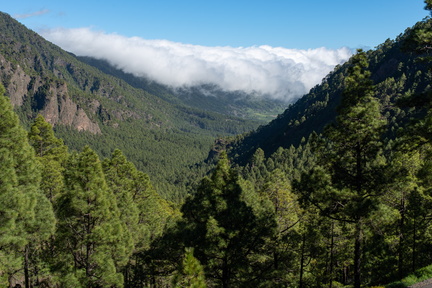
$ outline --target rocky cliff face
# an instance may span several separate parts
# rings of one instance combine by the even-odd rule
[[[44,79],[39,75],[28,75],[19,64],[15,64],[8,61],[0,53],[0,77],[6,89],[7,96],[9,96],[14,106],[23,106],[27,100],[31,102],[32,110],[43,115],[47,121],[54,126],[59,124],[69,126],[80,131],[87,131],[96,134],[100,134],[101,130],[98,124],[90,119],[86,112],[71,99],[66,83],[54,82]]]
[[[57,84],[57,85],[49,87],[49,92],[46,98],[45,104],[40,112],[48,122],[54,125],[57,124],[63,124],[74,128],[80,131],[88,131],[95,134],[101,134],[100,126],[96,123],[91,121],[84,110],[72,101],[69,96],[68,89],[66,84]]]
[[[31,79],[28,75],[25,74],[22,68],[18,65],[13,64],[5,60],[5,58],[0,54],[0,69],[1,76],[9,97],[10,97],[11,101],[14,106],[22,106],[24,97],[27,95],[27,89]]]

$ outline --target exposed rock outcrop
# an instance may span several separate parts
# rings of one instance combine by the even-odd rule
[[[28,86],[31,80],[31,77],[27,75],[19,65],[16,65],[6,61],[4,57],[0,53],[0,60],[2,79],[6,89],[11,99],[11,103],[15,106],[20,106],[23,104],[23,100],[27,94]]]
[[[85,110],[74,103],[69,94],[68,88],[65,83],[55,82],[43,80],[40,75],[34,76],[27,75],[23,69],[19,65],[8,62],[0,53],[0,77],[11,101],[14,106],[22,106],[26,99],[32,103],[32,107],[45,117],[46,120],[54,126],[59,124],[69,126],[80,131],[87,131],[96,134],[100,134],[101,130],[98,124],[89,118]],[[96,112],[95,106],[100,105],[96,99],[90,108],[91,112]]]
[[[40,112],[45,118],[50,123],[53,125],[60,124],[73,127],[79,131],[87,131],[96,134],[100,134],[101,132],[99,125],[91,121],[84,110],[72,101],[69,96],[67,86],[66,84],[61,84],[54,87],[50,86],[49,95],[44,107]]]

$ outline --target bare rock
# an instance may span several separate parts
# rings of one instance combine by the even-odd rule
[[[14,64],[8,61],[0,54],[0,79],[4,84],[5,88],[13,106],[22,106],[26,97],[33,97],[33,102],[37,102],[37,110],[44,116],[46,120],[54,126],[60,124],[72,127],[80,131],[87,131],[96,134],[101,134],[101,130],[98,124],[90,119],[85,110],[72,101],[66,83],[61,83],[60,81],[48,82],[39,76],[30,77],[18,64]],[[96,99],[88,106],[89,113],[96,113],[100,104]],[[47,88],[42,93],[40,88],[45,85]],[[39,97],[35,98],[36,94]]]
[[[31,80],[31,77],[27,75],[19,65],[16,65],[6,61],[4,57],[0,54],[0,59],[1,69],[2,75],[5,80],[5,87],[11,100],[12,105],[16,106],[20,106],[23,104],[23,100],[27,94],[28,86]]]

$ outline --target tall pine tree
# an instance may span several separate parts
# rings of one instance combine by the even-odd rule
[[[67,149],[62,140],[55,137],[52,125],[45,121],[42,115],[38,115],[34,121],[28,134],[29,143],[32,145],[36,153],[36,159],[39,163],[39,169],[41,173],[41,179],[40,188],[43,193],[49,200],[55,209],[60,194],[64,188],[64,179],[63,174],[65,161],[67,157]],[[28,260],[34,275],[30,275],[38,282],[38,278],[43,278],[46,283],[54,278],[48,276],[52,272],[48,268],[53,261],[57,256],[54,241],[56,237],[50,237],[49,241],[46,241],[39,247],[28,246],[30,256]]]
[[[225,288],[229,287],[252,286],[265,281],[265,275],[270,266],[262,264],[269,260],[264,251],[266,241],[275,234],[275,224],[274,213],[270,202],[261,200],[258,195],[234,170],[230,168],[226,153],[222,153],[217,167],[210,178],[204,178],[193,197],[187,199],[181,210],[183,214],[185,223],[184,231],[185,239],[185,247],[195,247],[195,255],[205,268],[207,279],[213,279],[217,285]]]
[[[45,121],[42,115],[38,115],[32,125],[28,136],[30,144],[32,145],[36,152],[36,158],[40,163],[42,179],[41,182],[41,189],[52,203],[55,204],[56,197],[60,194],[64,187],[63,174],[65,161],[67,157],[67,146],[65,146],[62,139],[55,137],[52,125]]]
[[[40,181],[40,175],[33,149],[28,143],[26,131],[21,127],[17,116],[13,111],[9,99],[4,96],[5,89],[0,84],[0,187],[0,276],[3,286],[7,282],[11,285],[17,273],[21,271],[20,267],[24,262],[25,284],[29,288],[28,259],[28,246],[30,242],[35,246],[54,232],[55,221],[52,206],[39,189]]]
[[[319,164],[309,173],[303,175],[298,190],[327,217],[354,225],[354,248],[353,255],[354,287],[359,288],[362,282],[361,277],[362,244],[367,221],[366,220],[378,206],[377,199],[382,192],[385,161],[381,154],[382,144],[381,137],[386,123],[381,116],[378,102],[373,96],[373,85],[368,68],[367,54],[360,49],[357,54],[353,56],[346,80],[342,100],[335,123],[327,127],[324,134],[327,141],[327,146],[316,149]]]
[[[119,211],[114,194],[107,186],[100,161],[96,153],[86,146],[81,153],[71,155],[68,161],[65,176],[65,182],[66,190],[61,197],[58,210],[59,226],[57,235],[60,248],[64,253],[60,260],[62,269],[62,279],[77,287],[120,287],[123,283],[123,278],[120,270],[126,263],[131,252],[127,228],[121,220]]]

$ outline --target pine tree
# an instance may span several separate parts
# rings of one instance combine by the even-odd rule
[[[426,5],[425,6],[425,10],[431,11],[432,14],[432,0],[426,0],[424,1]]]
[[[33,149],[27,141],[27,134],[20,124],[17,116],[14,112],[8,98],[4,96],[5,89],[0,86],[0,177],[0,276],[3,282],[12,280],[22,264],[24,262],[25,280],[26,287],[30,285],[29,281],[27,256],[29,242],[34,246],[36,246],[54,232],[55,222],[52,206],[44,196],[39,189],[40,181],[40,175]]]
[[[139,221],[140,225],[144,226],[146,231],[143,236],[146,236],[141,239],[142,242],[137,244],[141,248],[148,248],[151,240],[160,236],[164,232],[165,226],[170,217],[174,216],[179,211],[173,209],[170,205],[170,203],[161,197],[153,186],[148,175],[141,171],[137,170],[133,175],[133,185],[132,189],[133,193],[133,201],[137,206],[139,213]]]
[[[277,231],[270,244],[273,257],[273,265],[275,272],[275,285],[284,283],[288,285],[292,282],[292,275],[286,271],[293,271],[297,265],[295,251],[298,247],[298,232],[300,220],[302,216],[302,211],[299,206],[296,195],[291,192],[291,185],[286,176],[280,169],[275,169],[267,178],[263,187],[261,194],[272,202],[277,225]]]
[[[377,272],[373,277],[381,283],[389,282],[395,279],[401,279],[407,275],[411,270],[410,244],[411,232],[409,212],[411,194],[417,190],[424,190],[421,186],[421,182],[418,176],[422,165],[421,155],[417,150],[407,151],[395,151],[388,156],[389,163],[387,171],[389,179],[394,179],[389,184],[384,195],[381,196],[381,203],[386,206],[387,210],[382,220],[375,233],[381,236],[380,243],[376,241],[370,241],[371,251],[367,258],[379,260],[381,262],[375,262],[372,269]],[[397,269],[377,269],[377,267],[390,267],[397,262]],[[391,147],[396,148],[399,146],[399,138],[396,142],[398,145],[392,145]],[[380,257],[377,255],[382,255],[387,253],[387,257]]]
[[[143,233],[142,228],[139,227],[139,212],[136,204],[133,198],[133,188],[134,186],[133,175],[137,172],[135,166],[127,160],[120,150],[116,149],[113,153],[110,159],[103,160],[103,168],[106,179],[108,185],[115,195],[118,208],[120,212],[120,217],[123,223],[126,223],[129,236],[133,235],[136,239],[130,243],[133,245],[138,242],[137,237],[141,237]]]
[[[65,159],[67,152],[67,148],[64,144],[62,139],[55,137],[52,125],[45,121],[42,115],[39,114],[35,119],[32,125],[28,136],[30,144],[34,147],[37,156],[40,157],[49,156],[57,161],[61,161]]]
[[[55,137],[52,126],[39,114],[34,121],[28,134],[29,143],[32,145],[36,152],[36,157],[41,175],[40,189],[53,207],[57,207],[57,201],[60,194],[64,188],[64,179],[63,174],[65,161],[67,157],[67,149],[62,140]],[[28,248],[30,266],[32,266],[32,270],[35,275],[31,275],[37,282],[37,278],[52,279],[49,274],[51,272],[49,268],[56,256],[55,245],[54,241],[56,237],[50,237],[49,241],[44,241],[40,247],[33,247],[31,244]]]
[[[432,188],[431,170],[432,164],[432,152],[431,148],[432,140],[432,90],[429,85],[426,90],[420,94],[415,94],[408,97],[409,101],[408,105],[426,110],[426,115],[421,119],[407,125],[403,131],[402,144],[398,149],[404,158],[417,157],[419,162],[416,166],[420,165],[422,167],[416,173],[406,180],[404,185],[412,185],[404,199],[404,210],[403,219],[404,241],[400,243],[404,245],[405,254],[411,253],[411,257],[407,259],[400,259],[406,262],[411,262],[411,272],[424,263],[418,263],[429,256],[430,247],[424,248],[419,245],[422,241],[427,242],[431,240],[426,238],[430,233],[430,225],[424,220],[430,218],[430,207],[432,207],[431,186]],[[432,21],[431,17],[427,17],[422,21],[417,23],[410,31],[403,43],[403,47],[406,52],[416,53],[419,57],[415,60],[425,63],[429,68],[429,74],[432,70]],[[425,0],[425,10],[429,11],[432,15],[432,0]],[[401,165],[406,172],[412,170],[412,164],[410,167],[409,162]],[[417,256],[421,253],[422,257]]]
[[[107,186],[100,161],[96,153],[86,146],[80,154],[74,154],[69,157],[65,174],[66,190],[59,200],[59,207],[58,211],[59,225],[57,236],[59,241],[59,247],[64,253],[60,260],[62,265],[63,280],[85,287],[103,287],[122,286],[123,278],[119,270],[125,265],[131,253],[127,235],[127,229],[120,219],[120,214],[114,194]]]
[[[417,23],[409,33],[407,38],[404,41],[403,46],[404,50],[422,55],[426,61],[430,62],[432,58],[431,54],[432,52],[432,21],[431,17],[427,17],[422,21]],[[428,11],[432,17],[432,0],[425,0],[425,5],[424,9]]]
[[[422,161],[420,169],[416,175],[418,180],[417,185],[409,192],[411,192],[408,196],[408,203],[406,209],[407,235],[407,243],[406,247],[410,247],[407,250],[411,252],[410,263],[411,261],[411,271],[414,271],[420,267],[428,265],[432,256],[430,247],[432,226],[430,224],[430,220],[432,216],[432,146],[430,141],[417,150],[414,150],[414,154],[419,153]],[[410,163],[404,163],[408,168]]]
[[[207,279],[215,279],[218,286],[225,287],[237,287],[243,285],[253,285],[265,281],[265,270],[262,264],[267,261],[264,251],[266,240],[273,236],[275,231],[274,215],[269,201],[261,201],[256,192],[230,168],[226,153],[222,153],[217,167],[210,178],[204,178],[193,197],[187,199],[181,210],[184,216],[185,226],[184,230],[186,247],[194,247],[197,259],[205,266]]]
[[[120,213],[121,221],[126,224],[128,234],[132,237],[128,241],[133,249],[133,255],[131,256],[127,265],[123,270],[125,286],[132,287],[138,287],[136,282],[140,282],[143,267],[138,267],[141,265],[139,255],[148,249],[152,240],[160,236],[164,230],[167,219],[173,212],[166,201],[159,196],[152,186],[148,175],[136,169],[133,163],[129,162],[120,150],[116,149],[112,154],[111,158],[103,160],[103,168],[107,183],[115,195]]]
[[[381,154],[382,144],[381,137],[385,124],[380,113],[379,103],[373,96],[373,87],[370,75],[366,53],[360,50],[352,59],[345,83],[345,87],[335,124],[327,127],[324,134],[327,140],[327,146],[316,150],[319,164],[308,174],[304,174],[298,188],[312,204],[319,208],[322,214],[335,220],[351,223],[354,227],[354,254],[353,258],[354,272],[354,287],[359,288],[361,284],[361,269],[362,247],[366,220],[377,207],[378,195],[382,194],[385,165],[385,160]]]
[[[186,248],[184,258],[176,274],[173,279],[173,288],[206,288],[207,286],[205,282],[204,270],[200,263],[193,255],[193,248]]]
[[[41,183],[41,189],[52,203],[55,204],[55,198],[62,192],[64,185],[63,176],[64,164],[68,154],[67,151],[67,146],[65,146],[62,139],[55,137],[52,125],[45,121],[42,115],[38,115],[32,125],[28,135],[29,141],[35,150],[37,159],[40,163],[41,174],[42,178]]]
[[[150,239],[158,236],[162,233],[164,224],[167,218],[172,212],[168,205],[157,193],[152,186],[148,175],[136,169],[135,165],[127,160],[121,151],[116,149],[113,153],[110,159],[105,159],[103,163],[104,172],[108,184],[115,194],[123,222],[127,223],[129,230],[133,235],[135,244],[137,251],[148,247],[150,243]]]

